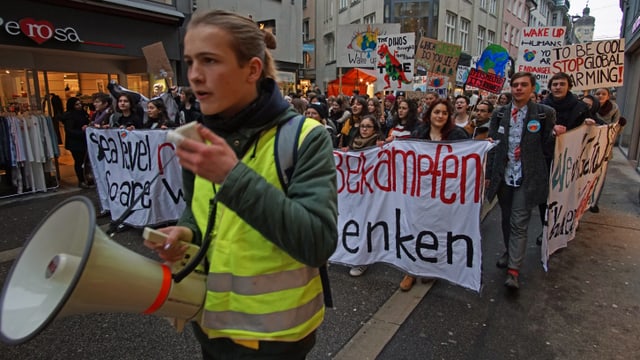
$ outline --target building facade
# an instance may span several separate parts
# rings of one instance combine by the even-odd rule
[[[303,59],[303,0],[280,1],[264,0],[248,1],[244,0],[193,0],[198,9],[222,9],[249,16],[260,25],[271,29],[276,36],[277,48],[271,51],[279,71],[279,83],[281,90],[285,93],[297,91],[298,77],[298,70],[302,69]]]
[[[640,64],[640,1],[636,0],[620,0],[620,6],[623,13],[621,34],[621,38],[625,38],[625,57],[624,86],[617,91],[616,97],[616,101],[620,108],[622,115],[629,121],[623,130],[620,139],[620,146],[628,159],[636,161],[638,171],[640,171],[640,129],[640,93],[637,88],[640,81],[640,68],[637,66],[630,66],[629,64]]]

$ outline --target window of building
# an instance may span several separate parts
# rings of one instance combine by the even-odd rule
[[[372,13],[364,17],[363,22],[365,24],[375,24],[376,22],[376,14],[374,13]]]
[[[303,19],[303,41],[308,41],[310,38],[310,33],[309,35],[310,30],[309,19],[305,19],[304,21]]]
[[[470,21],[464,18],[461,18],[460,25],[460,44],[462,48],[462,51],[469,51],[469,35]]]
[[[487,37],[487,43],[490,44],[495,44],[496,38],[496,34],[494,31],[490,30],[488,30]]]
[[[487,9],[488,0],[480,0],[480,4],[479,5],[481,9]]]
[[[348,0],[340,0],[340,5],[339,9],[341,10],[345,9],[349,6],[349,2],[351,1]]]
[[[509,42],[509,38],[510,28],[508,23],[504,23],[504,30],[503,34],[504,34],[503,38],[503,42],[507,43]]]
[[[457,16],[454,14],[447,12],[446,17],[446,23],[445,25],[446,29],[445,38],[445,42],[452,43],[456,43],[456,30]]]
[[[488,11],[489,13],[494,15],[496,14],[497,0],[489,0],[489,4]]]
[[[359,19],[352,21],[351,24],[359,24],[361,23],[360,19]]]
[[[477,43],[477,53],[479,54],[484,50],[486,46],[485,44],[486,28],[482,27],[483,26],[478,26]]]
[[[334,35],[335,34],[331,33],[324,36],[325,52],[327,62],[331,62],[336,60],[335,55],[335,40]]]
[[[326,6],[326,14],[328,18],[330,18],[334,16],[334,1],[327,1],[325,2]]]
[[[393,21],[401,24],[401,32],[412,32],[419,36],[426,35],[433,38],[437,38],[437,28],[431,24],[437,24],[437,10],[432,9],[433,4],[430,1],[395,2],[392,15]]]

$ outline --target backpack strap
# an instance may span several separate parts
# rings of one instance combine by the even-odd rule
[[[287,193],[289,183],[294,171],[297,160],[299,139],[306,117],[302,115],[296,115],[288,120],[286,123],[280,125],[276,131],[274,151],[274,156],[278,175],[283,191]],[[323,289],[324,301],[327,307],[333,308],[332,296],[327,266],[326,264],[319,267],[319,272]]]
[[[285,123],[280,125],[277,130],[275,140],[275,159],[278,176],[283,190],[287,194],[288,185],[292,176],[297,160],[299,139],[305,119],[304,115],[298,115],[291,118]]]

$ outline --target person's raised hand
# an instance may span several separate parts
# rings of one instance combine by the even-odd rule
[[[234,151],[222,137],[218,136],[205,127],[199,124],[197,128],[199,134],[205,141],[205,143],[186,138],[177,148],[176,153],[180,161],[181,166],[199,176],[217,184],[223,183],[227,176],[239,161]]]

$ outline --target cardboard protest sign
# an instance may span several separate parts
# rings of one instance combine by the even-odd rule
[[[416,69],[416,73],[423,71],[425,72],[444,75],[448,77],[450,82],[455,80],[458,62],[461,52],[461,46],[440,41],[424,37],[420,37],[417,47],[415,61]]]
[[[520,72],[524,71],[532,73],[536,76],[536,83],[540,85],[536,90],[547,89],[548,79],[552,76],[551,63],[551,50],[554,48],[564,46],[565,27],[528,27],[523,29],[519,48],[518,57],[516,60],[516,71]]]
[[[506,49],[496,44],[491,44],[483,51],[475,67],[471,68],[467,76],[466,85],[470,86],[496,94],[501,92],[506,78],[507,69],[510,62],[509,55]]]
[[[378,75],[376,86],[376,90],[413,90],[413,81],[415,50],[415,33],[402,33],[400,34],[392,34],[378,37],[378,47],[377,51],[378,61],[376,71]]]
[[[377,58],[376,54],[378,43],[378,37],[390,34],[395,34],[400,32],[400,24],[351,24],[351,25],[339,25],[336,32],[336,66],[342,67],[375,68],[377,63]]]
[[[141,48],[147,62],[148,72],[162,78],[173,78],[174,74],[162,42],[158,42]]]
[[[586,90],[604,87],[619,87],[623,85],[624,73],[624,53],[625,43],[624,39],[615,39],[613,40],[605,40],[554,48],[551,52],[551,64],[553,73],[562,72],[569,74],[573,81],[574,85],[572,90]]]

